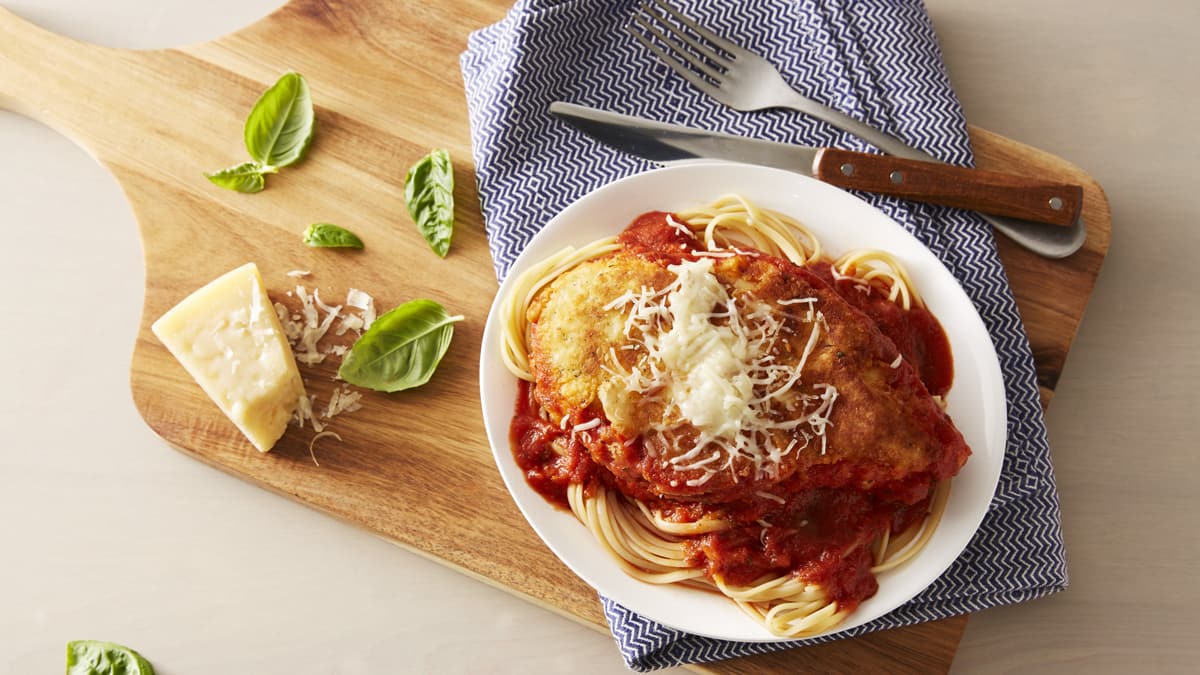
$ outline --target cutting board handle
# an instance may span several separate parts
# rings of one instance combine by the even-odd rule
[[[263,85],[236,77],[180,49],[139,50],[117,49],[84,43],[43,29],[0,7],[0,109],[9,109],[42,122],[76,142],[116,174],[127,194],[136,187],[125,177],[131,172],[162,180],[174,177],[191,186],[207,186],[201,173],[237,161],[242,117]],[[222,98],[211,93],[233,91],[239,96],[238,105],[222,105]]]
[[[112,110],[107,104],[120,95],[133,75],[128,68],[129,61],[137,58],[137,53],[88,44],[50,32],[19,17],[9,10],[0,7],[0,94],[0,106],[43,122],[86,146],[96,127],[112,120],[105,120],[99,111]]]

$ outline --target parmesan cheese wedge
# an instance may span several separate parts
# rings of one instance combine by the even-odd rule
[[[268,452],[283,434],[298,404],[307,394],[293,354],[255,264],[248,263],[223,275],[191,294],[154,323],[151,329],[208,395],[260,452]]]

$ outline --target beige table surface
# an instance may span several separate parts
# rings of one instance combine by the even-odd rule
[[[213,470],[167,448],[143,425],[130,400],[127,378],[141,295],[142,265],[134,221],[113,179],[70,141],[27,119],[0,112],[0,350],[10,361],[0,392],[0,673],[59,673],[67,639],[104,638],[139,647],[161,673],[625,672],[610,638]],[[1008,0],[927,0],[953,80],[972,123],[1065,157],[1089,171],[1107,190],[1113,213],[1113,244],[1047,419],[1062,499],[1072,586],[1066,593],[1023,605],[980,612],[970,619],[954,672],[1193,672],[1200,657],[1200,586],[1196,483],[1200,478],[1200,278],[1195,267],[1200,241],[1195,178],[1200,160],[1199,5],[1191,0]],[[161,48],[216,37],[269,12],[278,0],[0,0],[20,15],[61,33],[113,46]]]

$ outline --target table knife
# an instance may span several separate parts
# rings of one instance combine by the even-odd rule
[[[553,102],[549,108],[552,113],[598,141],[622,151],[661,164],[699,159],[720,159],[780,168],[803,174],[842,188],[858,190],[1066,227],[1074,225],[1082,207],[1082,187],[1013,174],[980,170],[890,156],[761,140],[664,123],[563,102]]]

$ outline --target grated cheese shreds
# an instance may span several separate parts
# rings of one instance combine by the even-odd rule
[[[364,322],[361,317],[353,315],[345,315],[335,331],[336,336],[341,336],[350,331],[354,331],[358,335],[364,327]]]
[[[324,418],[330,419],[344,412],[354,412],[362,408],[361,401],[362,397],[362,393],[350,389],[347,385],[343,385],[341,388],[335,389],[331,395],[329,403],[323,415]]]
[[[321,422],[314,413],[313,404],[317,396],[313,395],[311,397],[307,396],[301,396],[298,403],[293,419],[296,421],[299,428],[303,429],[306,422],[310,423],[315,432],[320,433],[324,430],[325,425]]]
[[[351,288],[348,292],[347,296],[346,305],[353,308],[360,310],[363,329],[368,329],[376,318],[376,312],[372,296],[355,288]]]
[[[306,270],[302,270],[296,269],[297,270],[292,270],[286,273],[287,276],[293,278],[301,278],[306,277],[311,275],[311,271]]]
[[[314,448],[317,441],[326,437],[332,437],[341,443],[343,439],[336,433],[332,431],[325,431],[317,433],[313,436],[308,445],[309,452],[314,464],[319,467],[320,465],[316,458]]]
[[[666,217],[667,224],[673,228],[678,233],[690,239],[694,239],[695,235],[690,228],[674,219],[675,218],[670,213]]]
[[[302,319],[300,335],[295,346],[295,356],[299,362],[308,365],[315,365],[323,362],[327,354],[318,348],[318,343],[325,335],[340,312],[341,306],[331,307],[320,301],[319,290],[314,289],[311,296],[303,286],[297,286],[295,291],[302,304],[301,313]],[[326,312],[324,319],[318,314],[322,310]]]
[[[780,504],[784,504],[787,502],[784,498],[774,494],[762,491],[759,491],[754,494],[760,497],[776,502]]]
[[[350,289],[345,305],[330,305],[321,300],[319,288],[310,290],[299,285],[286,295],[298,298],[301,304],[299,311],[294,313],[281,303],[274,303],[273,307],[296,359],[302,365],[310,366],[323,363],[329,355],[343,357],[350,348],[345,344],[322,344],[323,339],[332,331],[337,337],[352,331],[358,335],[376,319],[373,297],[357,289]],[[340,441],[340,437],[327,429],[329,421],[340,414],[356,412],[362,408],[363,394],[343,384],[331,392],[330,399],[323,408],[318,406],[316,395],[301,397],[292,420],[301,428],[310,425],[316,434],[310,442],[310,452],[317,439],[332,435]],[[294,270],[288,273],[288,277],[299,278],[312,274],[305,270]],[[332,327],[337,320],[337,328]]]
[[[806,315],[792,318],[812,326],[797,364],[776,363],[775,353],[786,328],[776,310],[752,297],[740,300],[730,295],[713,274],[713,258],[702,258],[668,266],[676,280],[662,289],[644,288],[624,293],[606,305],[605,310],[624,308],[628,313],[622,330],[640,355],[633,368],[626,372],[611,349],[605,371],[611,374],[598,393],[606,413],[616,422],[628,414],[628,392],[639,393],[663,407],[663,420],[652,425],[651,433],[658,442],[666,444],[665,431],[685,422],[698,431],[693,447],[669,460],[667,465],[678,471],[701,472],[701,476],[685,480],[689,486],[700,486],[721,470],[729,470],[736,480],[735,463],[751,462],[757,479],[778,477],[780,463],[790,452],[805,450],[814,439],[820,439],[822,455],[826,447],[826,432],[838,393],[834,385],[811,382],[808,394],[801,391],[801,373],[826,326],[823,314],[815,309],[816,297],[779,301],[779,305],[806,305]],[[780,409],[790,411],[784,420],[777,420]]]
[[[582,432],[597,428],[601,425],[601,421],[598,417],[587,422],[575,425],[572,429],[573,432]]]
[[[353,288],[349,291],[345,305],[329,305],[321,300],[319,289],[309,290],[303,286],[296,286],[289,296],[298,297],[301,302],[300,313],[290,313],[287,307],[280,303],[275,303],[274,308],[289,342],[293,346],[298,361],[308,366],[322,363],[328,354],[344,355],[346,349],[343,345],[321,346],[320,342],[329,332],[335,321],[340,320],[334,331],[334,336],[342,336],[352,331],[361,336],[361,331],[369,327],[376,317],[373,298],[368,294]],[[357,314],[344,311],[346,307],[358,310]]]

